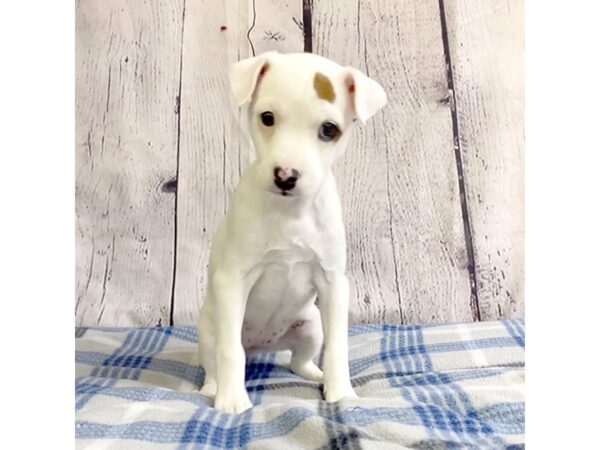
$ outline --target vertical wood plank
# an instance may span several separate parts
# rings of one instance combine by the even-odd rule
[[[523,32],[523,1],[509,0],[502,2],[474,2],[466,0],[444,0],[451,61],[455,87],[456,106],[458,113],[460,142],[464,164],[466,194],[471,222],[481,316],[483,320],[522,316],[524,312],[523,286],[524,248],[523,148],[524,143]]]
[[[76,325],[153,325],[167,323],[173,266],[173,224],[174,196],[161,188],[176,172],[176,99],[179,82],[179,63],[181,43],[182,1],[140,3],[126,0],[79,0],[76,7],[76,253],[76,274],[77,284]]]
[[[213,236],[228,207],[230,198],[237,185],[241,173],[248,165],[253,156],[245,128],[241,122],[239,109],[232,99],[228,78],[230,66],[238,60],[273,49],[283,52],[302,51],[302,11],[300,2],[277,2],[273,0],[258,0],[246,2],[225,2],[218,0],[192,1],[186,1],[182,75],[180,142],[177,201],[177,255],[173,318],[174,324],[192,324],[197,320],[199,308],[204,299],[209,252]]]
[[[349,269],[354,288],[351,310],[352,320],[366,322],[401,321],[406,322],[472,321],[470,305],[470,286],[453,148],[453,141],[438,3],[434,0],[423,2],[382,2],[374,0],[355,0],[347,2],[315,2],[313,8],[313,46],[315,52],[344,64],[355,66],[383,84],[389,98],[389,105],[356,135],[354,147],[349,149],[336,171],[345,214],[349,248]]]

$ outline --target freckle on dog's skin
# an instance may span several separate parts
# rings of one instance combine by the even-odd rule
[[[323,396],[329,402],[356,396],[350,380],[347,334],[349,290],[346,274],[346,240],[340,201],[333,174],[334,163],[346,150],[356,119],[363,124],[386,104],[387,98],[381,86],[361,72],[310,53],[283,54],[270,52],[234,63],[229,78],[237,105],[247,107],[246,118],[256,157],[242,175],[227,212],[213,237],[208,268],[206,293],[201,305],[198,327],[198,355],[205,374],[200,394],[214,398],[214,408],[227,413],[240,413],[252,406],[244,384],[247,355],[255,351],[291,350],[289,370],[311,382],[323,384]],[[313,359],[323,350],[323,370],[316,366]],[[320,308],[327,308],[328,314],[322,318]]]

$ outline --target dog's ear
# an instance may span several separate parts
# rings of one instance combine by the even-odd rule
[[[387,96],[381,85],[374,80],[368,77],[358,70],[351,67],[346,67],[347,73],[345,77],[345,84],[350,100],[350,104],[354,109],[356,116],[363,124],[387,103]]]
[[[238,105],[242,105],[248,101],[252,96],[256,88],[261,77],[268,71],[269,61],[277,51],[270,51],[254,57],[241,60],[233,65],[230,72],[230,80],[233,94]]]

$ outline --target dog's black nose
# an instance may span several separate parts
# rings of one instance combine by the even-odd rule
[[[293,169],[277,167],[274,170],[274,182],[277,187],[283,191],[287,191],[291,190],[295,187],[297,179],[299,178],[300,174],[296,169]]]

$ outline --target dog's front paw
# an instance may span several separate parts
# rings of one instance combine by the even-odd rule
[[[343,398],[357,398],[357,395],[349,383],[345,385],[338,383],[333,383],[329,384],[325,384],[324,389],[324,394],[326,402],[336,402]]]
[[[252,404],[245,389],[240,392],[223,392],[217,391],[214,403],[215,409],[225,413],[234,414],[238,414],[252,407]]]

